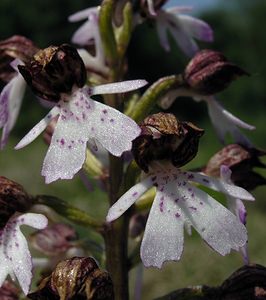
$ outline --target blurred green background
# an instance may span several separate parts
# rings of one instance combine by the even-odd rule
[[[245,121],[256,126],[256,132],[245,132],[257,147],[266,149],[265,129],[266,87],[266,62],[265,58],[266,44],[264,33],[266,26],[266,2],[258,0],[235,0],[226,5],[213,7],[200,12],[200,17],[211,25],[215,34],[215,41],[211,44],[201,44],[201,48],[206,47],[221,51],[231,60],[249,72],[252,76],[240,78],[222,93],[217,96],[227,109]],[[7,147],[0,153],[0,174],[20,183],[32,194],[49,194],[65,199],[96,216],[104,217],[107,209],[106,199],[98,192],[88,193],[79,178],[69,181],[59,181],[46,186],[40,172],[42,163],[47,147],[40,137],[24,149],[17,151],[13,150],[14,146],[45,113],[47,109],[41,108],[29,90],[24,100],[22,109],[16,126],[12,134]],[[67,17],[78,10],[95,5],[98,1],[72,0],[45,1],[39,0],[0,0],[0,40],[15,34],[22,34],[33,40],[40,47],[45,47],[51,44],[58,44],[70,41],[70,37],[79,24],[67,23]],[[166,264],[162,270],[146,269],[144,273],[143,299],[151,299],[165,294],[175,289],[191,285],[197,285],[202,284],[213,285],[219,284],[237,268],[242,266],[241,254],[233,253],[225,257],[220,256],[205,245],[194,231],[192,237],[186,237],[184,254],[180,262]],[[163,76],[177,73],[183,69],[188,60],[172,42],[172,53],[166,53],[160,47],[154,26],[150,24],[142,24],[134,32],[128,52],[129,72],[129,78],[146,78],[150,83]],[[221,148],[208,119],[206,105],[202,103],[196,103],[187,98],[177,100],[173,107],[178,119],[191,121],[200,127],[205,129],[205,134],[201,141],[198,155],[188,167],[198,167],[204,165],[210,156]],[[247,204],[248,213],[249,249],[251,262],[266,265],[266,223],[265,216],[266,210],[265,187],[260,187],[255,190],[256,202]],[[136,270],[131,272],[131,288],[133,293]]]

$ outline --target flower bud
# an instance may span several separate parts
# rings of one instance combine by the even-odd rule
[[[32,204],[32,200],[30,196],[26,192],[21,185],[2,176],[0,176],[0,229],[4,227],[11,216],[16,212],[24,212],[28,210]]]
[[[47,299],[73,300],[76,299],[110,300],[114,299],[113,287],[111,279],[108,273],[99,269],[94,259],[90,257],[86,258],[78,257],[73,257],[73,258],[59,262],[51,275],[42,280],[37,291],[28,295],[29,298],[38,300]]]
[[[184,71],[183,77],[185,81],[192,90],[199,94],[204,95],[211,95],[219,92],[223,90],[228,87],[231,82],[238,77],[243,75],[247,75],[249,74],[236,65],[227,61],[226,57],[222,53],[215,51],[206,49],[198,52],[191,60]]]
[[[0,299],[3,300],[19,300],[19,291],[17,287],[12,283],[6,280],[0,288]]]
[[[184,165],[194,158],[197,152],[199,139],[203,134],[205,132],[191,123],[178,121],[173,114],[163,113],[158,113],[147,117],[140,125],[143,133],[133,141],[133,149],[132,147],[133,154],[138,165],[146,172],[148,172],[149,164],[155,160],[162,160],[167,159],[171,161],[174,166],[179,167]]]
[[[266,184],[266,180],[260,174],[256,173],[252,170],[255,167],[261,167],[265,168],[265,166],[261,161],[260,163],[259,157],[266,154],[265,152],[254,148],[246,148],[243,146],[236,144],[231,144],[226,146],[214,155],[209,161],[206,166],[203,170],[203,172],[210,176],[219,177],[220,173],[220,167],[224,165],[230,168],[232,172],[231,178],[233,182],[237,185],[242,187],[248,190],[251,190],[260,185]]]
[[[31,58],[39,49],[34,45],[32,41],[22,36],[16,35],[0,42],[0,79],[5,82],[9,82],[12,78],[16,72],[10,65],[13,60],[18,58],[25,63],[29,62]]]
[[[31,243],[34,248],[40,251],[46,255],[53,256],[59,255],[59,254],[63,253],[69,249],[72,245],[71,241],[76,240],[77,238],[77,234],[73,228],[70,225],[57,223],[59,224],[54,224],[36,232],[31,235]]]
[[[75,48],[66,44],[57,47],[51,46],[39,51],[34,55],[32,60],[24,66],[18,66],[20,72],[28,84],[36,95],[46,100],[57,102],[61,99],[61,93],[71,93],[73,87],[83,87],[86,81],[86,71],[84,63]]]

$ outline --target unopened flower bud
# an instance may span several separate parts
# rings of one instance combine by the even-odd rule
[[[173,114],[163,113],[158,113],[147,117],[140,125],[142,131],[141,135],[134,140],[132,150],[136,161],[141,168],[146,172],[148,172],[149,164],[155,160],[162,160],[167,159],[171,161],[174,166],[179,167],[184,165],[194,158],[197,152],[199,139],[205,131],[188,122],[181,122],[177,120]]]
[[[75,48],[66,44],[59,46],[51,46],[39,51],[34,55],[32,60],[24,66],[18,66],[19,70],[24,78],[35,94],[43,99],[56,102],[60,100],[62,92],[64,94],[71,93],[73,87],[83,87],[86,81],[86,71],[84,63]]]
[[[73,258],[59,262],[52,274],[48,277],[42,280],[37,291],[27,296],[31,299],[49,299],[72,300],[76,299],[101,300],[110,300],[114,299],[113,287],[111,279],[107,272],[100,270],[94,259],[90,257],[86,258],[78,257],[73,257]]]
[[[206,49],[198,52],[191,60],[184,71],[184,80],[192,90],[199,94],[204,95],[211,95],[219,92],[223,90],[228,87],[231,82],[238,77],[244,75],[248,75],[248,73],[236,65],[227,61],[226,57],[222,53],[215,51]]]
[[[29,209],[32,204],[32,200],[30,196],[25,191],[22,186],[17,183],[2,176],[0,176],[0,229],[4,227],[11,216],[16,212],[25,212]]]
[[[66,251],[73,246],[71,242],[77,239],[77,233],[70,225],[58,223],[59,224],[54,224],[36,232],[31,235],[31,243],[34,248],[40,251],[46,255],[55,256]]]
[[[4,40],[0,41],[0,79],[5,82],[9,82],[12,78],[16,72],[10,65],[13,60],[18,58],[25,63],[29,62],[31,58],[39,49],[34,45],[32,41],[22,36],[16,35]]]
[[[3,300],[19,300],[20,297],[19,296],[20,293],[18,288],[12,283],[10,281],[6,280],[0,288],[0,299]]]
[[[203,172],[210,176],[219,177],[220,171],[220,167],[224,165],[230,168],[232,172],[231,178],[233,182],[237,185],[249,190],[251,190],[260,185],[266,184],[266,180],[261,175],[251,170],[255,167],[261,167],[265,168],[265,166],[259,159],[259,157],[266,154],[265,152],[254,148],[246,148],[243,146],[236,144],[231,144],[226,146],[214,155],[209,161],[206,166],[203,170]]]

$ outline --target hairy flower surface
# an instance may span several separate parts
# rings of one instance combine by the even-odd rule
[[[30,285],[32,277],[32,264],[31,255],[28,248],[27,241],[20,230],[20,225],[27,225],[39,229],[44,229],[47,225],[47,219],[44,215],[32,213],[28,213],[15,217],[11,217],[4,228],[0,232],[0,262],[1,266],[0,271],[0,287],[3,284],[8,274],[10,275],[13,280],[15,280],[15,275],[25,295],[29,292]]]
[[[238,198],[233,197],[229,195],[226,196],[227,200],[227,205],[230,210],[233,214],[234,213],[242,224],[246,225],[246,221],[247,213],[245,206],[242,200]],[[230,169],[226,165],[222,165],[220,169],[220,178],[225,182],[232,185],[233,184],[231,178],[232,173]],[[248,250],[247,243],[245,243],[245,244],[240,250],[242,254],[245,265],[249,263]]]
[[[174,260],[179,260],[183,251],[184,235],[184,225],[189,231],[192,225],[205,241],[216,251],[222,255],[228,254],[232,249],[238,250],[247,242],[247,234],[245,226],[240,222],[236,216],[209,195],[192,184],[194,182],[236,198],[240,198],[244,200],[254,200],[253,196],[243,189],[226,183],[199,173],[189,172],[184,172],[167,164],[164,164],[150,172],[149,176],[134,186],[121,197],[110,209],[106,218],[109,223],[120,216],[144,193],[154,185],[157,190],[156,195],[149,215],[141,247],[141,257],[145,267],[152,266],[160,268],[165,261]]]
[[[21,105],[24,94],[25,93],[26,83],[24,79],[18,71],[16,65],[22,62],[18,60],[14,60],[11,64],[15,71],[16,71],[16,75],[7,83],[1,92],[0,97],[0,130],[2,127],[2,135],[0,143],[0,149],[3,149],[7,143],[9,135],[15,124]]]
[[[17,145],[15,149],[19,149],[31,143],[47,126],[52,118],[59,116],[49,148],[43,164],[42,174],[46,179],[46,184],[59,179],[71,179],[81,168],[85,159],[87,142],[95,149],[97,149],[97,143],[99,143],[112,154],[116,156],[121,156],[123,152],[130,150],[132,145],[132,141],[140,134],[140,129],[134,121],[122,113],[115,109],[106,105],[91,99],[91,95],[121,93],[131,91],[146,85],[146,80],[135,80],[102,85],[91,88],[86,86],[80,89],[76,89],[72,94],[64,95],[61,99],[52,109]]]

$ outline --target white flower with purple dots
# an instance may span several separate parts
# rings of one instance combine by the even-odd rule
[[[47,127],[49,123],[54,117],[59,116],[49,148],[43,164],[42,175],[45,176],[46,184],[59,179],[71,179],[82,167],[85,160],[87,143],[97,151],[97,142],[112,154],[116,156],[121,156],[123,152],[131,150],[132,142],[140,133],[140,128],[132,119],[115,109],[106,105],[91,99],[91,95],[105,94],[122,93],[134,90],[147,84],[146,80],[134,80],[129,81],[101,85],[94,87],[85,87],[75,90],[74,93],[61,95],[61,99],[52,109],[17,145],[15,149],[19,149],[31,143]]]
[[[237,251],[244,246],[247,240],[247,232],[245,227],[234,214],[205,192],[195,186],[192,182],[202,185],[235,198],[240,198],[244,200],[254,200],[253,196],[244,189],[207,176],[200,173],[188,172],[184,172],[166,163],[156,166],[145,179],[135,185],[120,198],[109,210],[106,220],[110,222],[118,218],[148,190],[154,185],[156,188],[156,195],[150,211],[146,227],[141,246],[141,257],[144,264],[147,268],[151,266],[161,268],[165,261],[174,260],[179,260],[183,251],[184,235],[184,226],[189,232],[192,225],[210,247],[222,255],[226,255],[233,249]]]
[[[20,230],[20,225],[27,225],[37,229],[43,229],[47,226],[48,220],[44,215],[32,213],[28,213],[18,216],[11,217],[5,226],[0,232],[0,262],[1,266],[0,271],[0,287],[3,284],[7,276],[10,275],[13,280],[17,279],[25,295],[29,292],[32,276],[32,260],[31,255],[29,251],[26,239]]]

